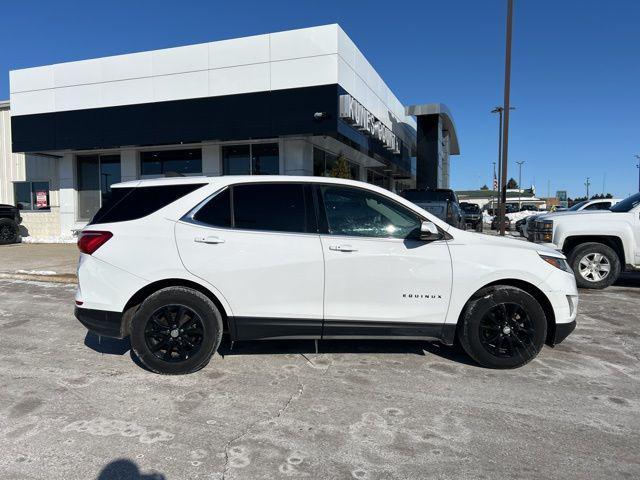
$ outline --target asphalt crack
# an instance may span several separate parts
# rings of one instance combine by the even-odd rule
[[[224,447],[225,461],[222,473],[222,480],[226,480],[226,476],[229,469],[229,462],[230,460],[229,451],[232,445],[243,438],[257,425],[271,421],[281,417],[294,401],[298,400],[303,395],[305,388],[305,384],[301,381],[299,376],[296,376],[298,381],[298,390],[291,395],[289,397],[282,407],[278,409],[277,413],[265,419],[261,419],[252,423],[238,435],[227,442]]]

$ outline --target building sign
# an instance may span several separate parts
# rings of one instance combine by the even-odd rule
[[[36,207],[39,209],[43,209],[48,208],[47,196],[47,192],[45,191],[41,191],[41,190],[35,192],[36,200]]]
[[[400,154],[401,142],[396,135],[361,104],[349,94],[340,95],[339,104],[339,114],[341,118],[376,139],[382,142],[383,146],[395,154]]]

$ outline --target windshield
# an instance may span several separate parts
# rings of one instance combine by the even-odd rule
[[[433,203],[416,202],[416,205],[439,218],[446,221],[446,203],[441,203],[431,202]]]
[[[587,201],[583,201],[574,205],[570,208],[567,210],[572,211],[577,211],[583,206],[587,203]]]
[[[470,204],[462,203],[460,205],[462,209],[465,213],[479,213],[480,211],[479,207],[475,204]]]
[[[628,212],[640,204],[640,192],[639,192],[623,200],[610,208],[611,212]]]
[[[454,200],[453,192],[449,190],[406,190],[402,192],[401,196],[412,202],[417,203],[421,201],[441,201]]]

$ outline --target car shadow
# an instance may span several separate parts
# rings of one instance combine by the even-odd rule
[[[392,339],[384,340],[356,339],[352,340],[318,340],[318,354],[411,354],[422,356],[429,354],[448,360],[467,365],[478,366],[457,346],[449,346],[441,344],[437,341]],[[229,337],[224,337],[218,350],[219,354],[224,358],[225,356],[242,355],[315,354],[315,342],[311,340],[280,340],[258,341],[244,341],[234,342],[232,347]]]
[[[84,345],[99,353],[122,356],[130,350],[130,342],[128,338],[124,339],[117,339],[109,337],[100,336],[90,331],[88,331],[84,340]]]
[[[613,285],[623,287],[631,287],[640,288],[640,272],[624,272],[626,273],[621,273],[619,277]]]
[[[353,340],[318,340],[318,354],[411,354],[421,356],[429,354],[454,362],[472,366],[478,366],[457,346],[447,346],[436,341],[392,339],[384,340],[370,339],[355,339]],[[316,354],[316,346],[314,340],[301,340],[297,339],[241,341],[231,342],[229,338],[225,333],[218,349],[218,354],[222,357],[241,355],[281,355],[292,354],[309,355]],[[86,333],[84,345],[99,353],[121,356],[129,352],[132,360],[143,369],[148,370],[140,361],[131,348],[129,339],[116,339],[108,337],[101,337],[91,332]]]

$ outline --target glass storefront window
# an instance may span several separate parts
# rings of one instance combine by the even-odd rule
[[[198,174],[202,173],[202,149],[180,149],[182,150],[140,151],[141,175],[188,174]]]
[[[77,169],[77,182],[78,198],[77,221],[89,221],[105,201],[109,199],[111,194],[111,185],[121,182],[120,154],[112,154],[108,155],[80,155],[76,157]]]
[[[99,155],[83,155],[77,157],[77,178],[78,200],[77,219],[80,221],[86,221],[90,220],[100,207],[100,180]]]
[[[27,210],[50,211],[50,203],[49,182],[14,182],[14,192],[15,204],[19,210]]]
[[[279,151],[277,143],[255,143],[257,144],[234,145],[227,145],[222,147],[223,171],[223,175],[275,175],[279,174]]]
[[[339,169],[338,160],[338,156],[318,148],[314,148],[313,154],[314,158],[314,176],[319,176],[330,177],[335,176],[335,172]],[[351,179],[358,180],[360,179],[360,166],[352,162],[346,161],[350,176]]]
[[[101,204],[105,203],[111,196],[111,185],[121,182],[121,176],[120,155],[102,155],[100,159],[101,189]]]
[[[250,145],[230,145],[222,147],[223,169],[223,175],[246,175],[250,174]]]
[[[252,156],[252,175],[279,175],[279,158],[278,143],[269,143],[267,144],[255,144],[251,146]]]

